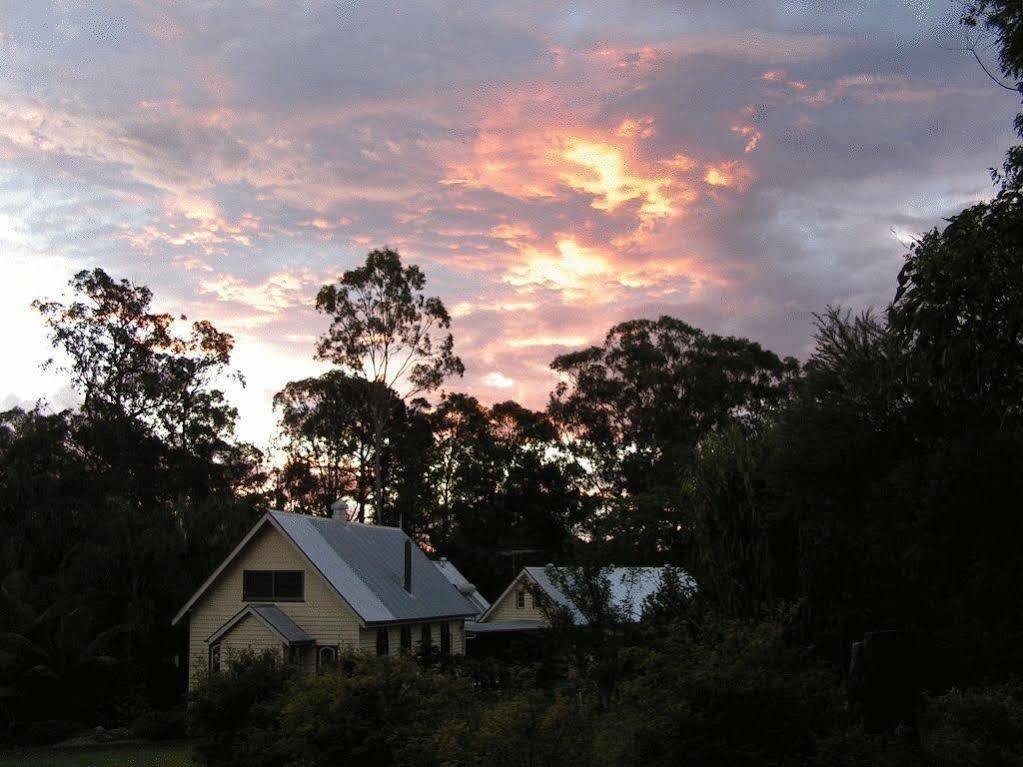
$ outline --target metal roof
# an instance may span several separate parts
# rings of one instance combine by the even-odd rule
[[[516,621],[474,622],[466,622],[465,631],[469,634],[489,634],[494,633],[517,632],[544,631],[549,628],[545,622],[532,620],[520,620]]]
[[[481,614],[491,607],[489,603],[470,581],[469,582],[453,563],[443,558],[438,560],[433,560],[434,564],[459,593],[477,607],[477,614]]]
[[[290,643],[313,642],[313,637],[308,634],[277,606],[272,604],[258,604],[250,606],[252,612],[258,617],[262,619]]]
[[[623,609],[628,618],[633,621],[638,621],[642,615],[644,601],[660,587],[665,567],[610,567],[602,569],[602,573],[610,582],[611,598],[614,605]],[[556,583],[551,579],[549,569],[563,574],[564,578],[569,579],[573,577],[574,568],[546,566],[548,567],[527,567],[523,570],[537,585],[546,594],[557,603],[567,608],[576,624],[584,625],[587,621],[578,608]],[[678,571],[685,587],[695,590],[697,584],[686,572]]]
[[[455,617],[471,617],[477,613],[475,605],[451,588],[450,582],[414,543],[411,547],[412,565],[412,593],[404,590],[404,550],[408,537],[401,529],[274,511],[268,515],[296,545],[337,592],[367,624]]]
[[[231,631],[241,621],[247,617],[252,616],[259,620],[284,639],[287,644],[302,644],[314,641],[313,637],[308,634],[287,615],[276,606],[272,604],[250,604],[237,613],[206,640],[211,643],[218,641]]]

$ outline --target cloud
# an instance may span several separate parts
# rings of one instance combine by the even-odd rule
[[[515,380],[504,375],[497,371],[491,371],[483,376],[482,381],[483,385],[491,388],[502,389],[509,389],[515,386]]]
[[[834,301],[858,306],[888,300],[907,237],[991,190],[984,168],[998,164],[1018,103],[987,86],[972,61],[934,44],[940,13],[921,4],[753,4],[609,2],[568,7],[524,0],[512,11],[499,5],[283,3],[174,3],[155,1],[108,4],[16,4],[0,23],[0,250],[26,282],[11,300],[53,294],[76,269],[100,265],[150,286],[163,308],[209,319],[237,335],[236,358],[250,385],[239,397],[245,435],[263,442],[272,429],[271,395],[288,380],[323,369],[312,361],[314,341],[325,324],[312,308],[317,287],[360,262],[369,248],[388,244],[425,269],[429,293],[441,295],[452,314],[457,350],[469,368],[462,385],[486,400],[511,397],[541,408],[554,379],[548,364],[557,353],[599,342],[611,324],[667,312],[715,332],[746,334],[783,353],[806,354],[813,312]],[[48,391],[27,342],[15,346],[8,397]],[[36,322],[22,308],[6,308],[9,324]]]

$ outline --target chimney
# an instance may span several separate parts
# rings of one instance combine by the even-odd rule
[[[404,545],[404,588],[408,593],[412,594],[412,543],[410,539],[406,538]]]

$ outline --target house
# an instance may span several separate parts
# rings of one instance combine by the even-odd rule
[[[565,594],[559,583],[573,578],[573,569],[548,565],[544,567],[525,567],[491,606],[474,622],[466,623],[466,630],[470,636],[492,634],[534,632],[549,628],[550,624],[543,606],[545,599],[549,604],[563,607],[576,625],[586,625],[587,619],[569,596]],[[612,603],[623,610],[628,620],[637,621],[642,617],[644,601],[660,587],[666,567],[607,567],[601,573],[609,580]],[[678,571],[684,586],[695,590],[695,583],[687,573]]]
[[[472,603],[477,609],[477,616],[482,615],[490,606],[489,602],[462,574],[449,559],[443,557],[433,561],[435,565],[461,595]]]
[[[442,572],[401,529],[348,522],[343,517],[325,518],[272,511],[265,514],[175,616],[174,625],[187,618],[189,629],[189,677],[191,685],[202,668],[218,669],[231,651],[246,649],[279,651],[284,658],[310,671],[336,659],[340,651],[357,650],[383,655],[414,651],[426,643],[450,654],[464,654],[464,620],[478,616],[478,606],[460,593]]]

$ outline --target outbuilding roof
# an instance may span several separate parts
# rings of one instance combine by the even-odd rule
[[[661,585],[666,567],[602,567],[601,574],[609,580],[611,600],[614,606],[622,609],[629,620],[638,621],[642,615],[644,603]],[[523,577],[527,578],[555,603],[567,609],[576,625],[585,625],[588,621],[577,606],[563,590],[559,584],[561,580],[571,581],[575,576],[576,568],[547,566],[525,567],[520,575],[509,587],[505,594]],[[688,574],[677,569],[684,588],[695,591],[696,583]],[[489,614],[485,614],[480,618],[485,621]]]
[[[264,525],[270,524],[295,546],[308,562],[352,609],[364,624],[373,624],[475,616],[478,612],[475,605],[460,594],[414,542],[410,545],[411,563],[411,592],[404,590],[404,560],[407,535],[398,528],[361,524],[340,520],[270,510],[186,604],[173,621],[177,623]]]
[[[434,564],[461,595],[476,606],[478,615],[489,609],[490,604],[472,583],[468,581],[452,562],[444,558],[434,560]]]

